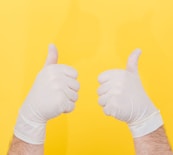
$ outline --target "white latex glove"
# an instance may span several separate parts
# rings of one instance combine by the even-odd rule
[[[29,93],[26,99],[19,112],[19,114],[15,128],[14,132],[15,136],[24,141],[28,143],[35,144],[40,144],[44,143],[45,136],[45,132],[46,124],[48,120],[57,116],[63,113],[71,112],[74,109],[75,105],[74,103],[77,101],[78,97],[77,91],[78,91],[80,86],[76,79],[78,75],[77,71],[71,67],[61,64],[57,64],[58,55],[56,47],[54,45],[50,45],[48,55],[45,66],[39,73],[32,88]]]
[[[99,97],[99,101],[100,105],[104,107],[104,111],[106,115],[112,116],[122,121],[126,122],[131,130],[133,137],[140,137],[150,133],[154,131],[164,124],[161,117],[160,112],[153,104],[145,92],[141,83],[140,78],[138,74],[138,59],[141,53],[142,52],[138,49],[133,52],[129,58],[126,70],[110,70],[103,73],[99,76],[99,82],[102,84],[98,90]]]

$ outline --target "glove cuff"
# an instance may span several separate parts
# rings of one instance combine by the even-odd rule
[[[157,111],[144,120],[139,122],[134,122],[136,123],[129,124],[129,127],[134,138],[136,138],[144,136],[151,133],[156,130],[163,125],[163,121],[161,116],[160,111]]]
[[[33,144],[43,144],[45,139],[46,125],[47,124],[36,123],[28,120],[21,114],[19,114],[16,125],[14,131],[15,136],[20,139],[28,143]]]

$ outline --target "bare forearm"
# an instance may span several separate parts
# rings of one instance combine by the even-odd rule
[[[152,133],[145,136],[139,138],[135,138],[134,140],[136,152],[137,155],[164,155],[173,155],[173,153],[172,151],[166,135],[165,131],[163,127],[160,127],[159,129],[153,132]]]
[[[44,154],[44,150],[43,152],[44,148],[43,145],[35,145],[29,144],[21,140],[14,136],[9,150],[8,155],[42,155]]]

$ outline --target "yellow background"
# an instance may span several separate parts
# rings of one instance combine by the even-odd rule
[[[129,129],[125,124],[110,117],[106,117],[97,102],[98,98],[96,92],[98,87],[97,76],[103,71],[114,68],[125,68],[127,59],[132,50],[138,47],[142,49],[143,51],[139,66],[141,78],[144,86],[156,106],[160,109],[163,116],[167,133],[172,145],[173,143],[173,41],[173,0],[77,0],[8,0],[4,1],[0,0],[0,106],[0,155],[5,155],[9,146],[13,132],[18,110],[25,98],[38,72],[42,67],[47,55],[47,45],[52,42],[58,46],[59,50],[59,63],[64,63],[75,67],[79,72],[79,80],[81,84],[81,89],[79,93],[80,98],[76,105],[75,111],[70,114],[61,116],[53,120],[49,121],[47,128],[47,135],[45,147],[45,155],[51,155],[133,155],[134,151],[132,139]]]

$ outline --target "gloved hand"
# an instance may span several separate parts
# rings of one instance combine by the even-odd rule
[[[126,70],[121,70],[119,69],[106,71],[99,76],[99,82],[102,84],[98,90],[99,97],[99,101],[100,105],[104,107],[104,111],[106,115],[109,115],[127,123],[131,131],[134,138],[143,136],[148,134],[154,131],[164,124],[161,117],[160,112],[153,104],[145,92],[141,83],[140,78],[138,74],[138,59],[141,53],[142,52],[138,49],[132,53],[132,54],[129,58]]]
[[[80,86],[76,79],[78,75],[77,71],[71,67],[61,64],[57,64],[58,54],[55,45],[49,45],[49,51],[46,63],[43,69],[39,73],[32,88],[29,93],[26,99],[19,112],[19,114],[15,128],[14,132],[15,136],[24,141],[33,144],[40,144],[44,143],[45,135],[46,122],[50,119],[60,115],[61,113],[65,113],[70,112],[74,109],[75,105],[74,103],[77,101],[78,97],[77,91],[78,91]]]

